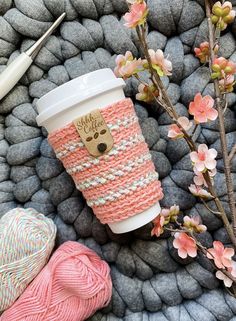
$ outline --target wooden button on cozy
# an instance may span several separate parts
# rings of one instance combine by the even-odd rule
[[[114,142],[113,138],[107,125],[100,111],[97,109],[87,114],[77,118],[73,122],[80,137],[90,155],[97,157],[108,152],[112,149]]]

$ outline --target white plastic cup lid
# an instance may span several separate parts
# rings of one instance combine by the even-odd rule
[[[38,100],[36,105],[39,114],[36,119],[39,126],[43,125],[43,122],[53,117],[57,114],[82,102],[92,97],[117,88],[123,88],[125,84],[124,80],[116,77],[111,69],[105,68],[84,75],[76,78],[56,88],[48,93]]]

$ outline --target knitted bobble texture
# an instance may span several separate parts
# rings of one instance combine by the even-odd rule
[[[96,253],[85,246],[76,242],[68,241],[61,245],[53,255],[49,262],[10,309],[4,312],[0,320],[7,321],[81,321],[86,319],[93,314],[99,309],[107,305],[111,299],[112,285],[110,275],[110,269],[107,263],[100,258]]]
[[[28,209],[16,208],[5,214],[0,220],[0,306],[0,312],[1,312],[10,307],[19,296],[21,295],[28,285],[44,267],[48,260],[53,248],[56,234],[56,227],[52,220],[39,213],[33,209]]]
[[[138,119],[135,113],[134,107],[131,99],[124,99],[99,110],[100,111],[110,130],[114,140],[114,144],[112,149],[108,153],[96,158],[90,155],[79,136],[73,123],[70,123],[64,127],[51,133],[48,137],[49,142],[55,151],[57,156],[63,163],[68,173],[72,176],[77,188],[81,190],[89,206],[92,207],[95,214],[102,223],[110,223],[123,220],[129,217],[139,213],[151,207],[163,197],[162,190],[148,147],[142,134]]]

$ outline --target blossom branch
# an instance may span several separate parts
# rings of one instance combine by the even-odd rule
[[[225,106],[224,98],[221,93],[219,85],[219,81],[216,77],[214,80],[214,86],[216,98],[216,105],[218,112],[219,117],[220,137],[224,164],[224,168],[226,180],[227,191],[229,202],[229,207],[230,207],[233,226],[233,232],[236,237],[236,211],[234,195],[233,185],[231,173],[230,160],[227,149],[227,143],[225,129],[223,114],[223,106]],[[209,35],[210,51],[210,64],[211,70],[215,58],[215,54],[214,50],[215,44],[215,38],[213,26],[211,18],[211,6],[209,0],[205,0],[206,13],[208,22]]]
[[[178,115],[170,99],[158,74],[152,65],[151,58],[149,54],[148,47],[145,36],[146,31],[144,26],[137,26],[136,29],[139,39],[141,45],[144,53],[144,55],[147,60],[153,84],[162,95],[164,99],[163,107],[169,115],[174,123],[178,125],[181,130],[183,134],[183,137],[189,146],[191,151],[197,151],[197,147],[195,143],[192,138],[178,121]],[[228,234],[235,248],[236,248],[236,238],[233,230],[226,213],[222,204],[214,188],[208,171],[203,173],[204,178],[207,183],[210,192],[212,196],[218,210],[221,214],[221,218],[224,224]],[[156,102],[160,103],[159,102],[155,96]]]
[[[136,99],[147,102],[154,101],[163,107],[173,122],[169,127],[168,136],[172,139],[184,138],[190,149],[190,155],[195,175],[193,179],[194,183],[188,187],[192,194],[201,198],[203,203],[210,212],[221,218],[233,245],[236,250],[236,236],[227,216],[222,203],[218,197],[213,184],[213,178],[216,173],[216,161],[217,151],[213,148],[209,149],[207,145],[195,143],[194,138],[198,124],[214,121],[219,116],[221,139],[223,143],[224,151],[223,157],[229,164],[233,155],[228,155],[223,115],[227,106],[225,97],[227,92],[232,92],[235,83],[233,75],[236,71],[236,64],[222,57],[214,59],[219,47],[215,37],[220,36],[220,31],[225,29],[229,23],[233,22],[235,15],[232,5],[229,1],[217,2],[212,6],[212,16],[210,0],[206,1],[208,16],[217,27],[215,35],[213,28],[209,28],[211,43],[205,42],[201,44],[199,48],[195,48],[195,53],[202,63],[210,62],[209,64],[213,79],[220,79],[215,82],[217,111],[214,107],[215,103],[214,99],[208,95],[203,97],[198,92],[189,106],[189,114],[193,116],[195,124],[191,134],[188,134],[193,122],[184,116],[179,116],[169,96],[161,79],[164,75],[169,76],[172,71],[172,63],[164,57],[163,51],[159,49],[155,51],[148,48],[146,37],[147,24],[146,19],[148,12],[147,3],[143,0],[127,0],[130,10],[124,17],[127,27],[136,29],[143,54],[145,59],[135,59],[131,52],[127,51],[125,55],[118,55],[116,59],[117,66],[114,71],[116,75],[125,79],[134,76],[140,83]],[[160,214],[153,221],[154,226],[150,235],[160,236],[165,229],[174,233],[173,245],[178,251],[178,255],[183,258],[189,257],[196,257],[199,249],[210,260],[214,261],[213,266],[217,268],[216,277],[223,281],[226,286],[235,289],[236,273],[236,262],[231,259],[235,252],[233,248],[227,248],[219,241],[213,241],[213,248],[207,249],[195,238],[195,234],[205,232],[208,228],[201,223],[200,216],[184,216],[182,221],[178,223],[179,206],[174,205],[167,209],[162,209]],[[138,73],[144,70],[149,71],[150,76],[148,84],[140,78]],[[232,189],[230,168],[225,172],[228,191]],[[205,202],[205,197],[215,202],[216,210],[212,210]]]

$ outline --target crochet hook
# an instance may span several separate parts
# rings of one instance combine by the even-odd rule
[[[45,33],[40,39],[35,42],[33,46],[28,49],[27,51],[22,53],[10,64],[6,68],[0,75],[0,100],[12,89],[24,74],[30,66],[42,47],[48,39],[52,33],[59,25],[65,17],[66,13],[64,12],[53,24]]]

